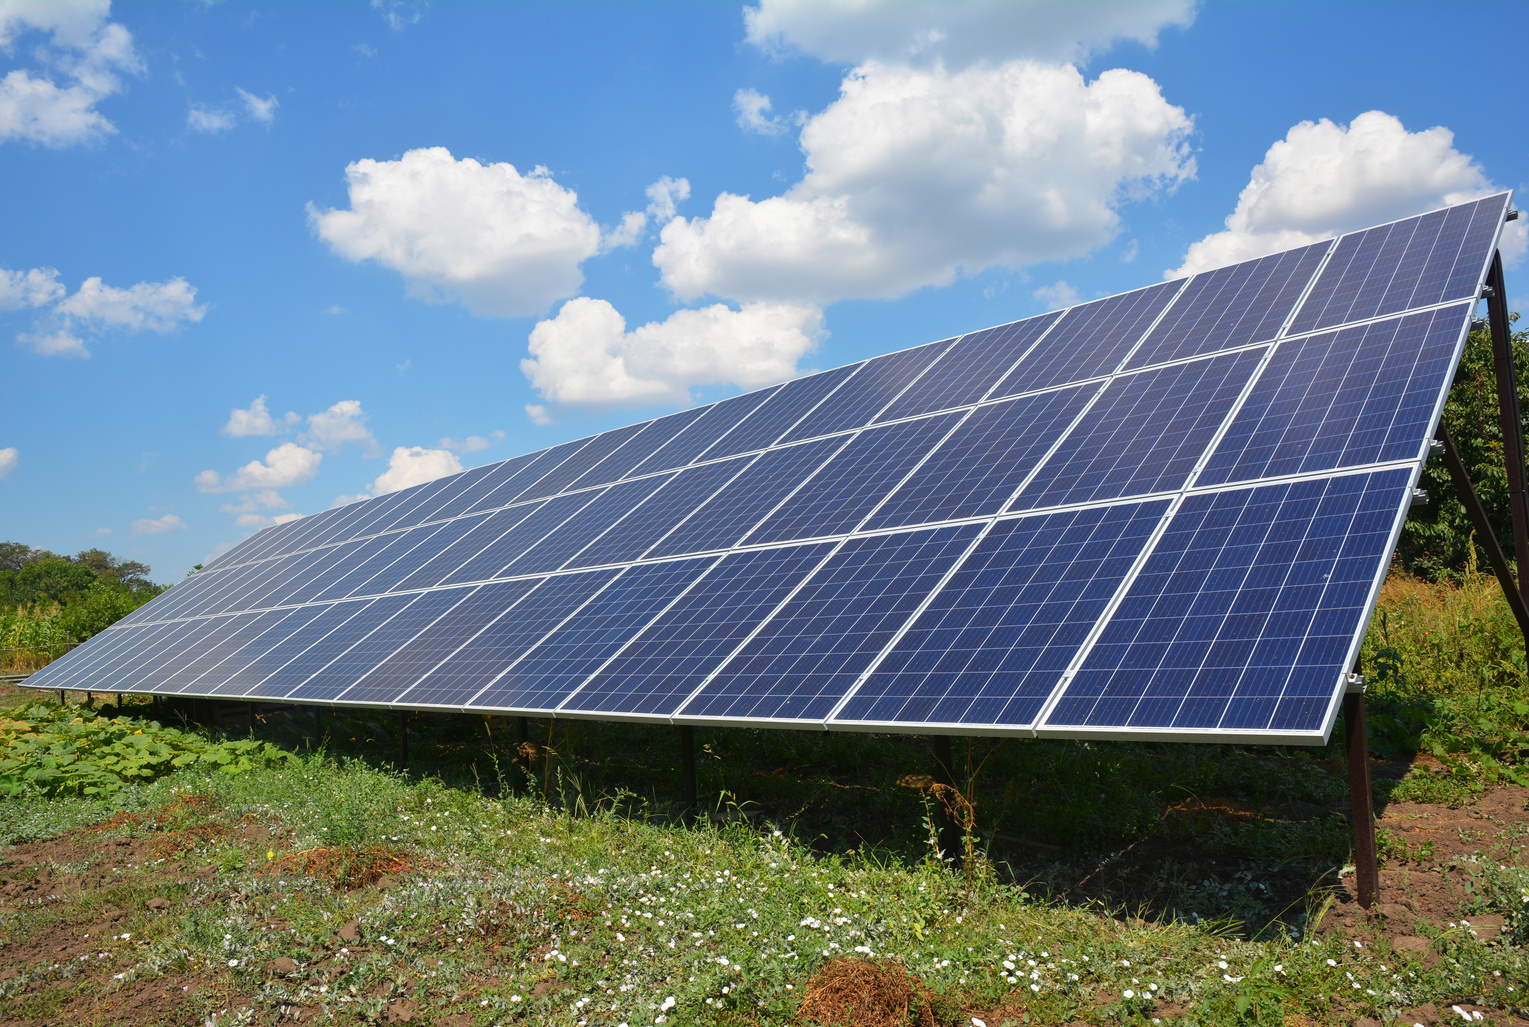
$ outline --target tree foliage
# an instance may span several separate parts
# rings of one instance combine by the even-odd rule
[[[1504,552],[1513,560],[1512,530],[1493,350],[1489,333],[1483,328],[1470,334],[1442,415]],[[1413,510],[1404,527],[1396,553],[1397,562],[1411,574],[1430,580],[1456,579],[1473,560],[1483,568],[1488,562],[1442,460],[1436,457],[1428,462],[1419,484],[1430,494],[1430,505]],[[1521,395],[1529,378],[1529,332],[1517,331],[1512,334],[1515,367]],[[1519,315],[1515,312],[1510,319],[1516,324]]]

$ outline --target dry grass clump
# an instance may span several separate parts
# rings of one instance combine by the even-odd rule
[[[904,1027],[909,1023],[911,1010],[917,1002],[917,1024],[921,1027],[935,1027],[935,1020],[921,981],[899,964],[889,961],[873,961],[856,958],[838,958],[825,963],[808,983],[799,1011],[801,1018],[829,1027]]]
[[[270,874],[304,873],[325,880],[338,889],[351,890],[371,886],[386,876],[413,872],[425,867],[415,856],[377,845],[362,848],[347,846],[321,847],[283,855],[272,861]]]

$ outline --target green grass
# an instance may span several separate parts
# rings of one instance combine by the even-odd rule
[[[500,800],[316,754],[233,777],[188,770],[110,800],[54,799],[50,805],[60,824],[84,822],[110,812],[171,809],[188,794],[213,796],[212,812],[170,824],[267,824],[279,834],[254,844],[217,832],[184,853],[184,862],[222,868],[211,879],[178,884],[155,865],[124,868],[104,894],[73,897],[39,915],[4,918],[0,938],[15,945],[49,918],[79,916],[82,903],[137,908],[156,894],[172,902],[167,916],[138,915],[113,927],[111,988],[127,988],[144,977],[208,979],[264,1010],[304,1007],[359,1021],[406,997],[433,1015],[466,1010],[480,1023],[541,1022],[605,1024],[792,1022],[805,984],[819,965],[842,954],[899,961],[931,987],[941,1023],[1006,1005],[1026,1010],[1032,1023],[1147,1022],[1158,1001],[1176,1003],[1195,1024],[1278,1023],[1295,1010],[1318,1020],[1373,1015],[1447,995],[1515,1005],[1507,983],[1526,979],[1522,950],[1469,941],[1463,928],[1437,939],[1446,958],[1430,969],[1378,946],[1336,940],[1247,942],[1227,935],[1225,923],[1157,922],[1049,902],[985,869],[967,878],[930,859],[912,863],[818,853],[777,829],[714,822],[688,829],[643,818],[636,807],[612,801],[577,817],[529,797]],[[337,844],[386,847],[417,866],[387,888],[335,889],[325,880],[285,870],[282,856]],[[63,965],[38,971],[49,987],[27,992],[15,977],[0,991],[0,1018],[40,1015],[61,1004],[83,973]],[[0,832],[26,834],[39,810],[22,801],[0,807]],[[1529,880],[1498,872],[1483,908],[1517,900]],[[335,930],[351,919],[361,923],[362,942],[337,948]],[[301,971],[283,978],[269,968],[278,957],[295,959]],[[155,832],[141,821],[120,830],[151,837]]]

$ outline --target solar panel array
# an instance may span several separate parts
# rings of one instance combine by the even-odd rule
[[[723,725],[1317,743],[1325,740],[1423,463],[1506,212],[1506,193],[1309,246],[903,351],[498,463],[265,530],[30,679],[38,687]]]

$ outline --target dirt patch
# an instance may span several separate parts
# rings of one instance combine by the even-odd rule
[[[896,962],[841,958],[828,961],[809,981],[798,1013],[803,1019],[823,1025],[853,1025],[857,1027],[904,1027],[909,1021],[910,1010],[916,1009],[917,1022],[922,1027],[935,1027],[935,1020],[922,982]]]
[[[273,862],[268,873],[275,875],[298,873],[314,876],[326,881],[336,888],[350,890],[371,886],[387,877],[395,885],[400,875],[426,868],[417,858],[399,851],[375,845],[364,848],[355,848],[347,846],[315,848],[281,856]]]

